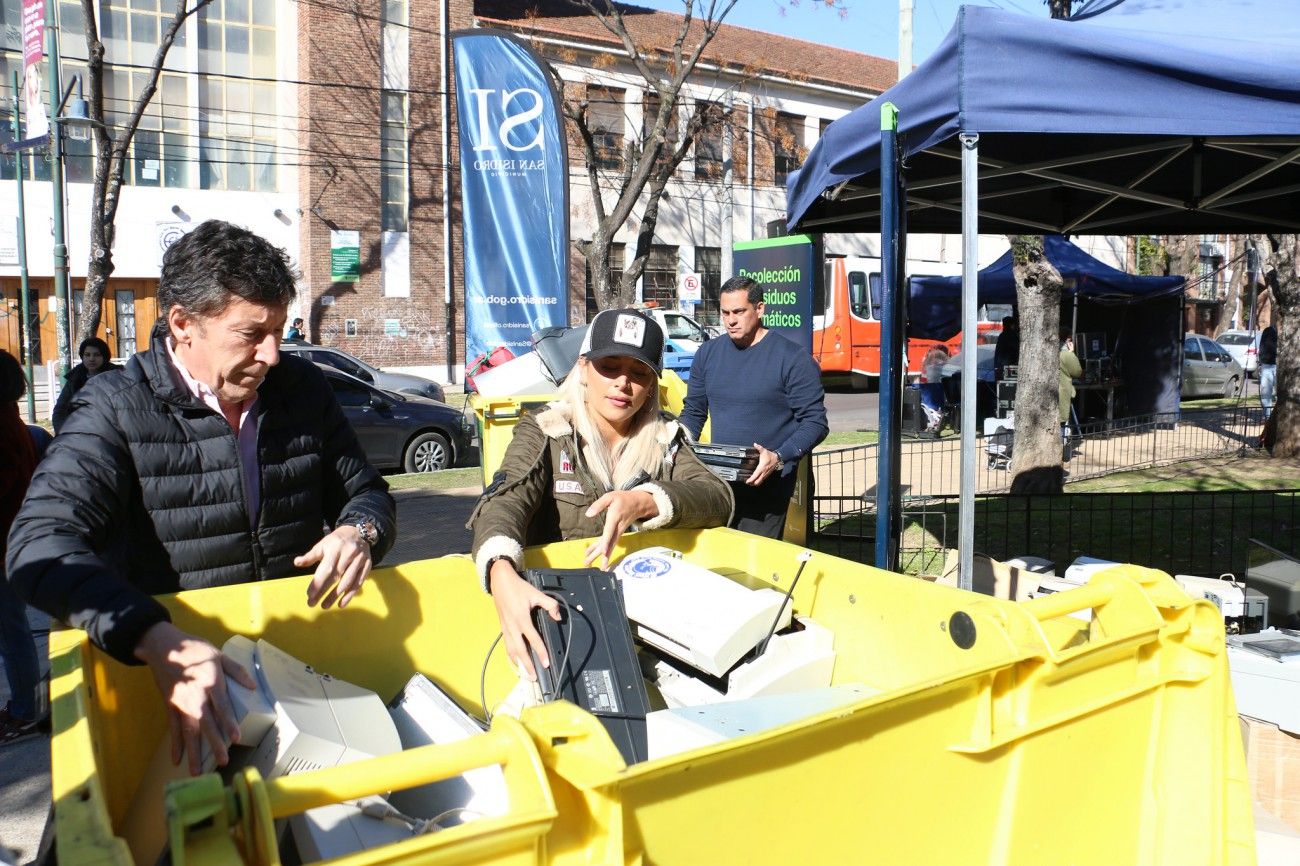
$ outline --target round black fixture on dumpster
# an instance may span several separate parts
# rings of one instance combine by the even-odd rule
[[[948,632],[955,644],[962,649],[969,649],[974,645],[976,638],[976,626],[970,615],[962,610],[953,614],[948,623]]]

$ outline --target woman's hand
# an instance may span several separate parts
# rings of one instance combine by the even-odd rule
[[[612,549],[623,532],[634,522],[651,519],[659,515],[659,511],[652,495],[644,490],[608,492],[594,502],[585,513],[589,517],[593,517],[605,511],[604,534],[587,548],[584,564],[589,566],[597,559],[603,557],[604,563],[602,567],[608,569]]]
[[[542,639],[533,624],[531,614],[532,608],[542,608],[556,621],[560,621],[559,602],[534,587],[521,577],[508,559],[497,559],[491,564],[489,578],[491,593],[495,604],[508,657],[515,668],[535,683],[537,676],[528,650],[530,646],[543,667],[549,668],[550,662]]]

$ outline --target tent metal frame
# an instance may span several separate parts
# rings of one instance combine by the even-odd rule
[[[1020,176],[1041,180],[1037,183],[986,192],[983,200],[1027,194],[1065,187],[1109,196],[1083,213],[1058,225],[981,207],[981,216],[1036,232],[1070,234],[1093,233],[1113,225],[1189,211],[1264,224],[1300,232],[1300,221],[1282,220],[1227,210],[1233,207],[1300,191],[1300,183],[1236,193],[1300,160],[1300,138],[1245,138],[1177,137],[1130,146],[1070,155],[1023,165],[981,156],[978,161],[981,181]],[[1187,200],[1142,190],[1142,185],[1193,149],[1209,149],[1260,159],[1265,164],[1205,195],[1201,195],[1201,159],[1196,158],[1197,172],[1192,179],[1193,197]],[[961,173],[909,182],[908,211],[932,208],[960,213],[964,196],[924,196],[917,193],[961,185],[965,169]],[[1158,157],[1124,184],[1112,184],[1059,170],[1144,154]],[[822,196],[831,201],[844,202],[881,197],[880,186],[858,186],[845,180]],[[801,226],[810,229],[854,220],[880,218],[879,208],[802,220]],[[1120,201],[1156,205],[1153,209],[1111,218],[1101,215]],[[921,153],[964,162],[968,151],[936,147]],[[1276,149],[1289,146],[1293,148],[1280,154]]]

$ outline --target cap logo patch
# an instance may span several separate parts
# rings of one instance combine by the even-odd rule
[[[632,315],[620,314],[616,321],[612,338],[615,342],[639,348],[643,347],[645,332],[645,321],[639,317]]]

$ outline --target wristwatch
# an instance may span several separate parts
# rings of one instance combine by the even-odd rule
[[[378,532],[374,523],[368,520],[358,522],[352,525],[357,529],[362,539],[371,549],[378,542]]]

